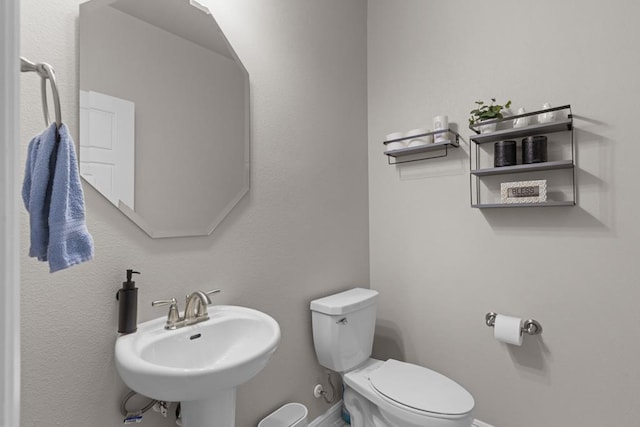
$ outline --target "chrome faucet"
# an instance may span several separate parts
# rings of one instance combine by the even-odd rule
[[[192,293],[186,297],[186,304],[183,317],[181,317],[177,306],[177,302],[175,298],[164,300],[153,301],[152,306],[170,305],[165,328],[171,330],[178,329],[182,327],[206,321],[209,317],[207,309],[207,305],[212,304],[209,295],[221,292],[217,289],[208,292],[204,292],[199,290]]]
[[[193,320],[193,323],[206,320],[209,318],[207,310],[207,305],[212,303],[208,295],[201,291],[196,291],[186,297],[186,304],[184,314],[184,320],[187,321]]]

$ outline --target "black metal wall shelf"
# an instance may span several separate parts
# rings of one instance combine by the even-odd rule
[[[505,129],[486,134],[482,134],[471,137],[472,141],[478,144],[490,143],[507,139],[516,139],[534,135],[547,134],[571,130],[572,126],[572,120],[568,119],[549,124],[536,124],[516,129]],[[513,118],[509,118],[509,120],[513,120]]]
[[[459,148],[459,144],[460,134],[450,129],[440,130],[386,141],[382,142],[385,146],[390,143],[397,142],[419,138],[427,136],[433,136],[448,132],[456,138],[453,140],[448,140],[417,146],[385,151],[384,154],[387,156],[388,164],[392,165],[439,158],[447,156],[449,147]],[[434,152],[439,150],[441,154],[433,156],[427,156],[402,160],[398,160],[398,158],[405,158],[409,156]],[[397,159],[392,163],[391,158]]]
[[[501,119],[495,119],[471,125],[468,127],[477,134],[469,138],[477,144],[481,144],[509,139],[523,138],[529,136],[553,133],[572,130],[572,123],[573,123],[570,104],[563,106],[511,116]],[[496,123],[497,124],[513,121],[515,119],[536,116],[545,113],[558,112],[556,111],[568,110],[568,114],[566,119],[557,120],[547,123],[537,123],[519,128],[512,128],[504,129],[489,133],[481,133],[480,130],[483,125]]]
[[[497,175],[506,174],[527,172],[560,169],[569,169],[574,167],[573,160],[562,160],[560,161],[554,161],[539,163],[500,167],[496,168],[490,168],[474,170],[470,171],[472,175],[481,176]]]
[[[572,206],[576,205],[574,201],[550,201],[552,202],[532,203],[496,203],[474,204],[470,205],[474,208],[512,208],[535,207],[553,207]]]
[[[575,148],[573,136],[573,119],[570,105],[563,106],[511,116],[501,119],[497,119],[468,126],[477,134],[470,137],[470,141],[475,144],[475,156],[470,155],[470,172],[471,208],[505,208],[574,206],[576,202],[575,157]],[[482,203],[481,198],[481,192],[480,185],[482,177],[500,175],[515,174],[529,172],[535,172],[566,169],[571,172],[571,183],[572,191],[571,200],[559,200],[536,203]],[[488,143],[523,138],[530,136],[552,134],[559,132],[570,132],[570,147],[571,155],[569,159],[565,159],[531,164],[522,164],[513,166],[486,168],[480,168],[480,145]],[[546,113],[554,112],[566,110],[566,118],[562,117],[547,123],[536,123],[523,127],[502,129],[489,133],[480,133],[480,128],[486,124],[495,123],[499,125],[520,118],[540,115]]]

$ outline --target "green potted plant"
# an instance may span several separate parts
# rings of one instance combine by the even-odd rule
[[[475,125],[484,121],[503,118],[503,112],[510,108],[511,102],[510,100],[504,105],[495,104],[496,100],[495,98],[491,98],[491,103],[487,104],[483,101],[475,101],[476,108],[470,111],[471,116],[469,119],[470,126]],[[497,123],[494,123],[479,127],[481,133],[493,132],[496,128]]]

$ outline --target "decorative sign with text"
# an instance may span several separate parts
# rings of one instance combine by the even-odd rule
[[[533,180],[531,181],[525,181],[501,183],[501,203],[539,203],[546,202],[547,198],[547,180]]]

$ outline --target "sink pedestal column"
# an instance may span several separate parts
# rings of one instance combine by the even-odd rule
[[[183,427],[235,427],[236,388],[228,390],[223,390],[212,394],[208,399],[195,401],[185,401],[181,402],[181,415]]]

